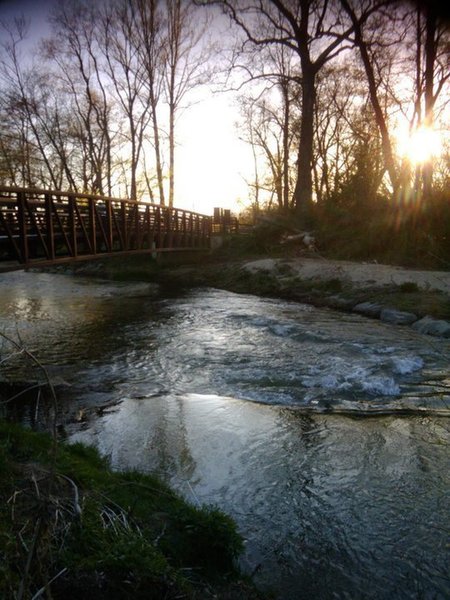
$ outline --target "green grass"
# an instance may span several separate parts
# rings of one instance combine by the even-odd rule
[[[58,574],[50,589],[52,598],[174,598],[234,597],[208,594],[217,584],[221,589],[240,580],[234,561],[243,548],[242,540],[230,518],[215,508],[197,508],[187,503],[157,478],[136,472],[119,473],[112,471],[95,449],[79,445],[58,444],[56,458],[52,451],[52,441],[49,436],[32,432],[16,425],[0,421],[0,598],[16,598],[22,587],[24,593],[23,598],[30,598]],[[259,598],[250,585],[249,598]]]

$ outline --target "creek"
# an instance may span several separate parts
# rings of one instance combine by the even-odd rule
[[[284,600],[336,599],[442,599],[450,597],[449,549],[450,340],[428,337],[405,327],[388,325],[359,316],[296,303],[202,288],[176,293],[147,284],[123,284],[65,275],[33,272],[5,274],[0,279],[0,331],[19,338],[47,368],[58,389],[62,427],[68,439],[96,445],[116,469],[135,469],[157,473],[193,503],[213,504],[233,516],[247,544],[240,565],[263,589],[272,590],[276,598]],[[0,342],[1,380],[30,381],[32,368],[10,352],[5,341]],[[26,423],[45,421],[45,403],[21,399],[17,415]]]

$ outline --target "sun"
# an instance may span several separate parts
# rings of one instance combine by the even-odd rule
[[[442,145],[439,133],[435,130],[429,127],[422,126],[412,131],[408,131],[398,132],[398,147],[399,153],[407,159],[411,165],[419,165],[428,162],[440,154]]]

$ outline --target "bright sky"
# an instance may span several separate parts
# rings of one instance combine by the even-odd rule
[[[180,120],[178,128],[178,143],[176,159],[176,188],[175,193],[182,207],[199,212],[210,212],[212,207],[230,208],[234,211],[238,210],[237,200],[247,202],[248,188],[244,180],[252,171],[252,155],[250,146],[239,140],[235,124],[236,110],[233,106],[233,98],[228,94],[212,94],[207,92],[207,97],[198,104],[190,107]]]

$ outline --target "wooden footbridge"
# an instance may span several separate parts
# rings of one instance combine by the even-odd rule
[[[0,271],[6,271],[93,259],[106,256],[134,254],[209,250],[213,224],[211,217],[189,211],[147,203],[88,194],[23,188],[0,187]]]

